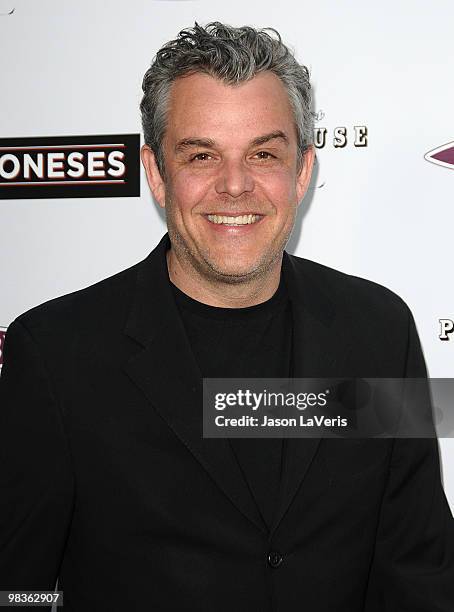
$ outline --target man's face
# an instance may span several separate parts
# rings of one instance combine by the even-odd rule
[[[280,257],[294,225],[297,207],[307,189],[313,162],[313,148],[306,154],[301,173],[297,171],[297,142],[293,116],[287,93],[279,78],[269,71],[254,77],[251,81],[232,87],[210,76],[198,73],[176,80],[172,87],[168,112],[168,123],[163,145],[166,172],[165,183],[159,178],[152,153],[145,147],[142,156],[152,190],[160,205],[166,208],[168,230],[176,256],[185,260],[205,276],[229,282],[237,282],[266,272]]]

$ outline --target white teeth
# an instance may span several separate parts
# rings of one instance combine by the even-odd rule
[[[221,224],[237,226],[240,225],[252,224],[259,220],[260,215],[254,215],[252,214],[233,217],[234,216],[227,216],[211,215],[207,215],[208,220],[216,224]]]

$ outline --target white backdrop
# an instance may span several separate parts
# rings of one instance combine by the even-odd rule
[[[80,0],[76,2],[49,0],[0,0],[0,138],[139,133],[142,77],[158,48],[185,27],[217,20],[239,26],[275,27],[312,73],[319,127],[327,129],[325,146],[317,151],[318,165],[309,196],[303,204],[288,251],[381,283],[403,296],[414,313],[431,377],[453,377],[454,341],[440,342],[438,318],[454,318],[454,285],[451,280],[454,170],[426,162],[423,154],[454,139],[452,112],[454,105],[452,30],[454,4],[449,0],[383,0],[379,3],[360,0],[274,1],[130,0],[126,1]],[[16,316],[42,301],[85,287],[145,258],[167,229],[150,196],[142,170],[142,196],[129,198],[0,200],[0,271],[1,277],[0,326],[6,327]],[[454,509],[454,440],[441,439],[445,491]],[[367,126],[368,147],[354,147],[354,126]],[[333,146],[333,129],[347,127],[348,144],[342,148]]]

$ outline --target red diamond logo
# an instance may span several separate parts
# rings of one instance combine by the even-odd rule
[[[424,157],[427,161],[447,168],[454,169],[454,142],[450,142],[434,149],[425,154]]]
[[[6,333],[6,328],[0,326],[0,371],[2,366],[3,360],[3,346]]]

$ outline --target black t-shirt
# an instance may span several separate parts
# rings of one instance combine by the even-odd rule
[[[171,283],[172,288],[193,353],[203,377],[232,378],[262,377],[267,378],[292,377],[292,325],[291,306],[283,276],[281,272],[280,284],[272,297],[263,303],[243,308],[214,307],[194,300]],[[247,482],[266,523],[270,526],[274,514],[279,487],[284,449],[284,440],[276,438],[231,438],[230,443]]]

